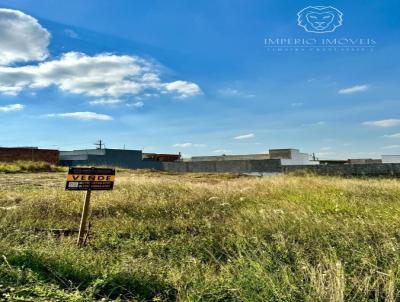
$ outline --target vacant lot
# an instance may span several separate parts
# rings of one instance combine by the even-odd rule
[[[311,176],[277,176],[261,178],[234,175],[174,174],[123,171],[117,174],[115,190],[111,192],[93,192],[92,197],[91,234],[86,248],[75,247],[76,234],[62,234],[46,231],[50,229],[78,229],[84,192],[64,192],[65,172],[0,174],[0,300],[47,301],[91,301],[95,300],[166,301],[395,301],[400,299],[400,183],[393,179],[351,179]]]

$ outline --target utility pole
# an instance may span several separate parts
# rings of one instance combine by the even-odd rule
[[[95,149],[102,149],[102,148],[104,145],[103,141],[101,139],[97,142],[93,144],[96,146],[98,147]]]

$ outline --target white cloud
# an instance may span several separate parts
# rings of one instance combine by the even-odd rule
[[[251,133],[248,133],[250,134],[241,135],[234,137],[235,140],[239,140],[250,139],[255,138],[255,134]]]
[[[114,119],[111,116],[103,114],[100,114],[92,112],[72,112],[70,113],[62,113],[54,114],[56,113],[48,114],[46,115],[49,117],[62,117],[73,118],[83,120],[101,120],[105,121]]]
[[[350,94],[359,92],[363,92],[367,90],[368,90],[369,86],[367,85],[357,85],[350,87],[341,89],[337,92],[340,94]]]
[[[114,105],[119,104],[123,101],[119,99],[107,99],[101,98],[103,99],[97,99],[89,102],[90,105]]]
[[[291,103],[291,106],[294,107],[302,107],[303,105],[303,103],[301,102],[295,102]]]
[[[372,121],[367,121],[363,123],[363,125],[375,127],[386,128],[391,127],[400,126],[400,119],[386,119],[382,120]]]
[[[72,52],[62,54],[60,58],[40,63],[22,66],[1,66],[17,62],[42,61],[48,57],[48,46],[51,34],[39,24],[37,20],[19,11],[7,9],[0,9],[0,94],[16,95],[24,89],[34,88],[38,89],[48,87],[53,85],[66,92],[91,96],[109,98],[118,98],[124,95],[133,95],[144,94],[154,96],[170,93],[179,98],[187,98],[201,93],[201,89],[197,84],[186,81],[164,82],[160,79],[160,72],[161,68],[149,60],[135,56],[104,53],[91,56],[82,53]],[[65,34],[73,38],[77,38],[77,34],[72,29],[65,29]]]
[[[331,156],[335,154],[334,152],[318,152],[314,154],[318,157],[325,158]]]
[[[235,96],[240,95],[240,92],[236,89],[228,88],[224,88],[226,89],[220,89],[218,92],[223,95],[228,96]]]
[[[159,96],[159,94],[155,93],[144,93],[142,97],[145,98],[158,98]],[[141,100],[141,97],[136,97],[137,100]]]
[[[201,144],[187,143],[176,143],[178,144],[174,144],[173,147],[179,148],[183,148],[200,147],[206,147],[206,145],[205,144]]]
[[[400,148],[400,145],[386,145],[388,146],[383,146],[382,149],[395,149]]]
[[[13,104],[9,105],[0,107],[0,112],[6,112],[15,111],[19,111],[23,109],[24,109],[25,106],[21,104]]]
[[[396,133],[392,134],[384,135],[384,137],[391,138],[400,139],[400,133]]]
[[[237,97],[252,98],[256,96],[252,94],[248,94],[243,92],[236,89],[230,88],[224,88],[226,89],[222,89],[218,90],[219,94],[220,94],[224,96],[231,97]]]
[[[37,65],[32,65],[17,67],[0,67],[0,93],[16,94],[24,88],[42,88],[54,85],[60,89],[71,93],[82,94],[90,96],[118,98],[123,95],[135,95],[149,90],[158,93],[164,93],[171,92],[176,93],[178,97],[185,98],[201,92],[198,85],[184,81],[178,81],[170,83],[162,83],[159,77],[158,68],[148,61],[136,56],[120,55],[116,55],[104,53],[93,56],[89,56],[82,53],[70,52],[61,56],[61,59],[41,63]]]
[[[109,54],[102,54],[91,57],[84,54],[73,52],[65,53],[59,60],[45,62],[38,65],[33,65],[18,67],[0,67],[0,91],[6,91],[11,88],[14,92],[17,89],[21,90],[26,87],[37,88],[47,87],[51,85],[56,85],[62,90],[74,93],[85,94],[91,96],[118,96],[129,93],[137,93],[144,89],[141,78],[149,68],[147,62],[135,57],[125,56],[120,56]],[[132,77],[138,77],[134,81]]]
[[[144,102],[140,101],[137,102],[128,104],[127,105],[127,106],[132,107],[140,108],[144,106]]]
[[[64,32],[67,36],[74,39],[78,39],[79,37],[79,36],[76,32],[71,29],[65,29]]]
[[[49,45],[50,36],[49,32],[40,25],[36,19],[17,10],[5,9],[0,9],[0,65],[5,65],[17,62],[23,62],[35,60],[43,60],[47,58],[48,54],[47,46]]]
[[[331,150],[331,147],[321,147],[320,150],[323,151],[327,151]]]
[[[220,149],[212,151],[215,153],[222,154],[224,154],[231,153],[232,151],[228,149]]]
[[[163,86],[166,90],[170,92],[174,92],[179,94],[178,98],[186,98],[188,97],[197,95],[201,93],[201,91],[198,85],[197,84],[184,81],[177,81],[169,83],[163,84]]]
[[[316,122],[307,124],[303,124],[303,126],[317,127],[326,125],[326,122],[324,121],[320,121]]]

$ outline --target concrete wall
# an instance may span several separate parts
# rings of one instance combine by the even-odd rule
[[[273,160],[244,160],[220,161],[198,162],[176,162],[162,163],[162,170],[177,172],[226,172],[249,173],[264,173],[281,172],[285,173],[297,171],[312,171],[318,174],[325,175],[361,176],[395,176],[400,177],[400,164],[341,164],[319,165],[281,165],[279,159],[275,159]]]
[[[348,162],[351,164],[373,164],[382,163],[382,160],[378,159],[348,159]]]
[[[324,175],[343,175],[366,176],[400,176],[400,163],[396,164],[344,164],[312,165],[308,164],[305,155],[297,151],[290,165],[285,165],[285,159],[245,160],[190,161],[188,162],[164,162],[148,160],[143,161],[141,151],[131,150],[101,149],[103,150],[80,150],[69,152],[63,152],[60,163],[69,166],[110,166],[137,169],[151,169],[175,172],[211,172],[264,173],[282,172],[284,173],[302,170],[311,171]],[[301,165],[293,165],[296,161],[302,163]],[[49,150],[56,151],[58,156],[58,150]],[[90,151],[88,152],[78,152],[80,151]],[[46,154],[46,159],[50,158]],[[0,155],[2,150],[0,147]],[[14,153],[13,158],[16,158]],[[32,150],[28,149],[31,153]],[[33,149],[35,151],[39,150]]]
[[[280,172],[281,168],[280,159],[275,159],[273,160],[235,160],[213,161],[185,162],[166,162],[162,163],[162,169],[166,171],[181,172],[235,172],[240,173],[263,172]]]
[[[246,155],[230,155],[210,156],[195,156],[191,157],[191,161],[193,162],[204,161],[216,161],[237,160],[262,160],[269,159],[269,155],[267,154],[250,154]]]
[[[282,165],[315,165],[320,163],[317,161],[310,161],[308,153],[301,153],[296,149],[270,149],[268,154],[258,154],[236,155],[232,155],[210,156],[196,156],[192,157],[190,161],[194,162],[205,161],[219,161],[242,160],[258,160],[277,159],[281,159]]]
[[[20,160],[31,161],[42,161],[47,162],[51,164],[57,165],[59,161],[59,151],[57,150],[44,149],[28,148],[0,148],[0,161],[4,161],[8,162]]]
[[[102,155],[91,155],[89,154],[85,160],[65,160],[61,163],[68,166],[107,166],[122,167],[134,169],[151,169],[175,172],[190,172],[221,173],[225,172],[244,173],[268,173],[281,172],[285,173],[297,171],[312,171],[318,174],[326,175],[363,176],[400,176],[400,164],[340,164],[318,165],[281,165],[281,159],[255,160],[235,160],[213,161],[185,162],[166,162],[137,160],[136,158],[128,159],[124,156],[116,154]]]
[[[325,165],[293,166],[282,166],[282,172],[287,173],[287,172],[302,171],[312,171],[318,174],[325,175],[333,175],[356,176],[400,176],[400,164],[344,164],[346,165],[338,164],[333,164],[329,165]]]
[[[226,172],[249,173],[262,173],[281,172],[285,173],[297,171],[312,171],[318,174],[325,175],[361,176],[396,176],[400,177],[400,164],[345,164],[317,165],[291,165],[285,166],[281,165],[279,159],[273,160],[244,160],[199,162],[169,162],[162,163],[162,170],[176,172]]]
[[[400,155],[382,155],[382,163],[400,163]]]

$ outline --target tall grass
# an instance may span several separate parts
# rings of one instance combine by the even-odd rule
[[[50,163],[39,161],[15,161],[11,162],[0,162],[0,173],[10,173],[33,172],[62,172],[67,170],[65,168],[49,164]]]
[[[93,192],[92,197],[92,233],[87,248],[80,249],[75,246],[75,237],[57,238],[44,232],[35,232],[35,228],[76,228],[79,223],[83,193],[66,192],[61,188],[18,187],[0,191],[0,293],[12,299],[22,297],[36,301],[91,301],[104,298],[138,301],[399,301],[400,271],[400,185],[396,179],[344,179],[337,177],[301,176],[285,175],[261,178],[196,174],[176,175],[140,172],[118,174],[114,192]],[[16,207],[9,209],[15,203]]]

